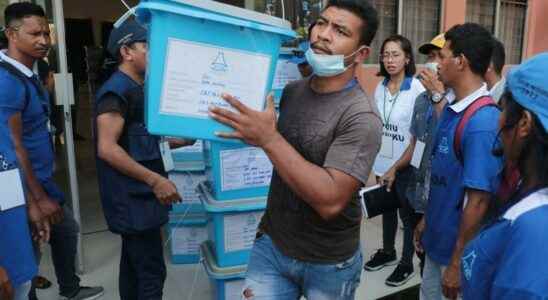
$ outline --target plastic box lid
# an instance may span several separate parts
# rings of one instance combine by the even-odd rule
[[[207,212],[211,212],[215,213],[222,212],[242,212],[258,210],[264,210],[266,206],[267,197],[244,198],[237,200],[232,200],[218,201],[214,199],[209,186],[209,182],[203,182],[198,185],[197,189],[200,198]]]
[[[211,251],[211,241],[206,241],[200,245],[200,253],[202,258],[202,262],[210,278],[221,280],[226,279],[231,279],[245,276],[247,269],[247,265],[241,265],[221,268],[219,267],[213,254]]]
[[[204,161],[175,161],[174,163],[174,167],[173,171],[178,172],[192,172],[205,171],[206,167],[206,165]]]
[[[169,224],[172,225],[206,225],[207,223],[207,215],[204,213],[181,213],[173,214],[172,212],[169,216]]]
[[[230,24],[264,30],[273,32],[294,38],[296,34],[291,28],[291,23],[286,20],[253,11],[214,1],[194,0],[168,0],[165,2],[173,2],[173,4],[165,3],[160,3],[153,0],[146,0],[141,2],[137,8],[137,14],[140,21],[145,21],[149,18],[141,13],[143,9],[149,9],[162,11],[192,16],[198,18],[209,19]],[[190,11],[193,6],[196,10]],[[183,6],[177,5],[182,4]]]
[[[289,21],[276,17],[254,11],[247,9],[242,8],[232,5],[230,5],[215,1],[193,0],[170,0],[170,1],[196,7],[205,10],[211,11],[217,13],[235,17],[248,20],[262,24],[291,29],[291,24]]]

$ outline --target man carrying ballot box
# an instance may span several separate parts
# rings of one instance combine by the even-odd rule
[[[122,236],[122,249],[119,278],[119,291],[121,300],[162,299],[166,271],[161,234],[161,228],[168,220],[168,212],[171,204],[181,200],[176,187],[167,177],[161,155],[158,137],[150,135],[144,125],[144,94],[143,87],[147,61],[147,30],[133,20],[129,20],[112,31],[108,44],[108,50],[119,62],[118,68],[99,90],[96,98],[95,119],[97,174],[98,172],[100,193],[106,219],[110,230]]]
[[[218,132],[221,137],[239,139],[263,149],[275,166],[266,211],[261,221],[250,259],[243,294],[245,299],[299,299],[301,295],[309,299],[353,299],[360,280],[363,259],[360,250],[360,232],[361,210],[357,191],[367,181],[374,160],[380,148],[382,125],[377,109],[354,78],[355,70],[370,54],[369,46],[378,28],[377,11],[365,1],[342,0],[329,2],[310,33],[311,48],[306,53],[307,60],[315,72],[312,77],[289,84],[284,90],[280,105],[280,116],[277,124],[273,100],[270,95],[266,111],[255,111],[245,106],[233,96],[222,97],[238,111],[234,112],[216,107],[210,109],[211,117],[234,128],[235,132]]]

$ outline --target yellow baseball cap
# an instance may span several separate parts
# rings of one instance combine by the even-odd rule
[[[424,44],[418,48],[418,51],[423,54],[427,55],[430,50],[434,49],[440,49],[444,47],[445,41],[445,36],[444,38],[445,33],[441,33],[435,37],[428,43]]]

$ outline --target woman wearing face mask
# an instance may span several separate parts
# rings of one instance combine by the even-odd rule
[[[406,283],[415,274],[412,261],[414,253],[413,238],[413,219],[414,211],[407,200],[406,191],[411,170],[407,167],[400,166],[400,159],[411,141],[409,132],[415,101],[418,95],[425,91],[419,80],[413,77],[416,70],[411,42],[401,35],[395,35],[386,39],[381,46],[380,57],[380,70],[379,75],[385,78],[377,87],[374,95],[383,123],[383,136],[381,149],[377,157],[373,168],[378,182],[386,186],[387,193],[385,197],[395,197],[395,201],[399,201],[401,206],[399,210],[401,219],[404,225],[404,237],[402,257],[398,264],[395,248],[395,239],[398,221],[396,211],[383,214],[383,248],[377,251],[365,265],[364,269],[368,271],[380,270],[385,266],[399,264],[385,282],[389,286],[399,286]]]
[[[502,98],[501,104],[503,108],[499,123],[503,154],[508,161],[518,166],[521,176],[521,181],[517,190],[503,203],[496,219],[483,228],[474,240],[470,241],[466,247],[461,260],[462,291],[464,299],[495,299],[499,300],[514,299],[526,300],[531,299],[546,299],[548,292],[548,261],[545,256],[548,251],[548,240],[546,236],[548,225],[548,79],[545,74],[548,64],[548,54],[544,53],[525,62],[510,73],[507,79],[507,89]]]

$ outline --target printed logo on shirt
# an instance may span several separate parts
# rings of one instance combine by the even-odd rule
[[[442,138],[439,145],[438,146],[438,152],[444,154],[448,154],[449,152],[449,145],[447,137],[442,137]]]
[[[388,123],[383,125],[385,130],[383,133],[384,136],[391,137],[393,141],[402,142],[402,144],[405,140],[405,137],[402,135],[397,133],[398,131],[398,126],[394,124]]]
[[[465,278],[469,281],[471,279],[472,275],[473,266],[477,256],[474,250],[472,252],[462,258],[462,264]]]

